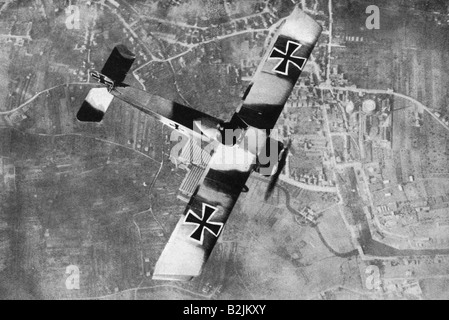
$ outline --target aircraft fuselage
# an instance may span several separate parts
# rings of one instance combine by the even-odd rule
[[[131,105],[141,111],[149,115],[154,117],[164,124],[180,132],[189,136],[193,135],[198,138],[203,139],[211,135],[206,133],[211,130],[215,130],[222,125],[223,121],[197,110],[160,97],[132,87],[126,86],[114,88],[111,92],[115,97]],[[196,126],[200,123],[200,127]]]

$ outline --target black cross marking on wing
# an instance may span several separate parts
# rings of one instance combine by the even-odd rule
[[[301,72],[307,60],[306,58],[295,56],[296,51],[302,47],[302,45],[298,43],[291,41],[287,41],[286,51],[284,52],[275,47],[271,53],[269,58],[276,59],[283,59],[279,63],[275,68],[274,71],[283,75],[288,76],[289,67],[291,63],[296,67],[297,67]]]
[[[184,223],[187,224],[196,225],[197,227],[190,236],[193,240],[197,241],[201,244],[203,243],[204,235],[205,230],[207,230],[216,237],[218,237],[223,227],[223,223],[213,222],[210,221],[218,210],[218,209],[207,204],[203,203],[202,208],[202,216],[200,217],[194,212],[191,210],[189,210],[186,216]]]

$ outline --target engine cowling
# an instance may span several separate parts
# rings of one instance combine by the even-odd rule
[[[279,168],[284,168],[279,164],[284,152],[286,151],[283,143],[277,140],[272,138],[268,138],[264,147],[260,151],[257,158],[257,163],[255,171],[262,175],[266,177],[270,177],[276,174]]]

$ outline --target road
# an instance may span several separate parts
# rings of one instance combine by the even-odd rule
[[[314,228],[323,244],[331,253],[340,258],[349,258],[355,256],[359,254],[358,250],[354,250],[346,253],[340,253],[333,249],[323,236],[317,224],[312,226]],[[303,218],[302,214],[291,206],[291,197],[290,193],[287,188],[283,187],[283,186],[278,184],[276,187],[284,192],[286,197],[286,201],[285,205],[288,210],[294,215]],[[256,175],[251,176],[257,180],[268,183],[268,179],[260,177]]]
[[[332,0],[328,0],[329,14],[329,34],[328,53],[328,57],[326,75],[326,79],[329,84],[330,82],[331,67],[332,51],[332,45],[333,25],[333,9]]]
[[[25,36],[14,35],[8,34],[0,34],[0,38],[10,38],[19,39],[30,40],[30,41],[32,40],[30,36],[29,35]]]
[[[213,39],[198,43],[194,45],[191,45],[188,50],[184,51],[175,56],[170,57],[164,60],[165,59],[157,59],[149,61],[146,63],[135,69],[134,72],[136,72],[143,68],[147,66],[151,63],[155,61],[160,62],[168,62],[174,60],[183,56],[190,52],[194,51],[193,50],[201,45],[222,40],[244,34],[251,33],[263,32],[267,30],[268,29],[248,29],[250,30],[245,30],[234,33],[227,35],[220,36]],[[163,40],[167,41],[166,39]]]
[[[75,300],[94,300],[111,299],[118,296],[129,292],[133,292],[135,297],[139,291],[145,291],[164,288],[167,289],[172,289],[178,291],[184,292],[191,295],[205,299],[211,299],[215,293],[217,289],[210,294],[206,295],[191,291],[187,289],[174,285],[165,284],[163,285],[157,285],[145,287],[140,287],[132,288],[124,290],[114,293],[106,295],[100,296],[91,297],[73,298],[68,299]]]
[[[9,0],[7,1],[1,6],[0,10],[0,14],[5,10],[8,8],[9,4],[13,2],[13,0]]]
[[[303,189],[315,192],[336,193],[337,193],[337,188],[335,187],[327,187],[314,185],[310,185],[303,183],[300,182],[288,177],[287,175],[281,175],[279,179],[289,184],[300,188]]]
[[[365,89],[350,87],[334,87],[326,85],[322,85],[317,87],[317,89],[324,90],[329,90],[346,91],[358,93],[375,94],[383,94],[390,95],[404,99],[416,105],[423,110],[426,111],[436,120],[447,130],[449,131],[449,127],[439,118],[435,115],[431,109],[412,97],[399,93],[395,92],[391,90],[371,89]]]
[[[17,107],[11,110],[0,112],[0,115],[8,115],[18,111],[26,106],[43,94],[53,90],[64,86],[75,85],[81,85],[98,86],[98,84],[96,83],[76,82],[72,82],[74,83],[66,83],[55,86],[37,93],[31,98]]]
[[[324,124],[326,131],[330,148],[331,153],[330,156],[333,169],[337,167],[337,163],[335,153],[336,155],[332,137],[332,133],[330,127],[330,123],[327,112],[326,105],[322,105],[322,111],[324,120]]]

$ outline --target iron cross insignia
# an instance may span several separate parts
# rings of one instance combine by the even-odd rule
[[[213,236],[218,237],[223,227],[223,223],[211,222],[211,220],[215,214],[218,210],[218,208],[211,206],[207,204],[203,203],[202,206],[202,215],[200,218],[193,210],[189,210],[186,216],[184,223],[197,226],[193,232],[189,237],[203,245],[203,243],[205,230],[209,231]]]
[[[271,53],[269,58],[274,59],[282,59],[277,65],[273,71],[286,76],[290,75],[288,73],[290,64],[294,65],[297,68],[302,71],[307,59],[299,56],[295,56],[295,53],[303,46],[300,44],[289,40],[286,47],[286,51],[284,52],[275,47]]]

